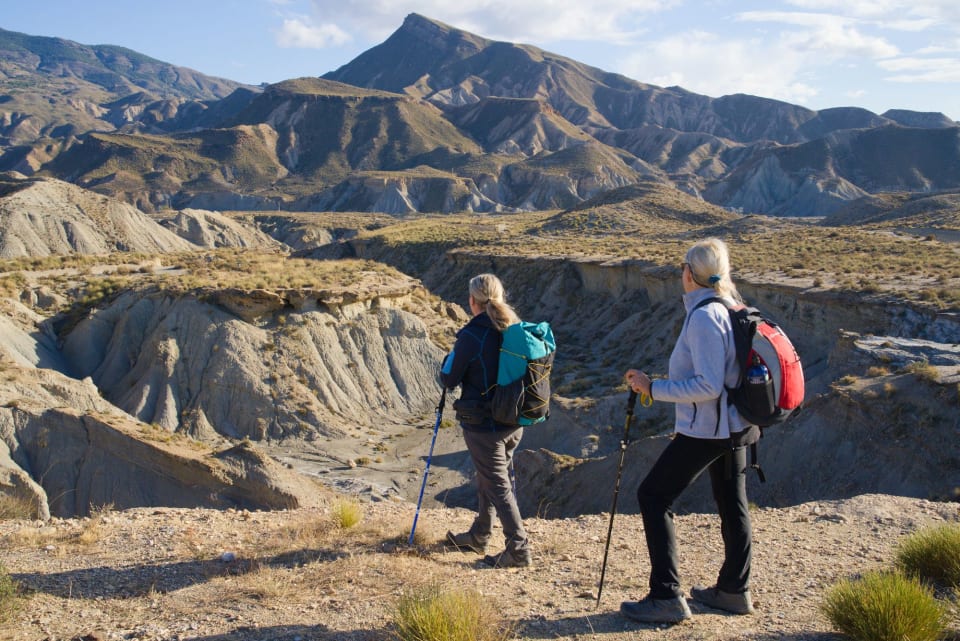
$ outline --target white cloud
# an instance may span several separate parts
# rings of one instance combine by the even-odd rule
[[[681,0],[598,0],[588,3],[578,0],[530,0],[520,3],[513,0],[462,0],[456,3],[445,0],[398,1],[374,0],[354,0],[346,4],[341,0],[311,0],[315,14],[343,25],[350,24],[372,39],[379,39],[397,29],[406,15],[414,12],[491,39],[530,43],[564,40],[587,40],[599,42],[626,42],[642,29],[642,17],[681,4]]]
[[[321,49],[347,43],[353,38],[335,24],[329,24],[314,25],[309,20],[300,18],[289,18],[283,20],[281,28],[275,31],[276,42],[280,47],[289,48]]]
[[[723,39],[716,35],[701,30],[672,35],[643,45],[643,50],[625,58],[619,72],[662,86],[678,85],[691,91],[715,97],[735,93],[744,93],[798,103],[806,102],[817,94],[817,89],[801,80],[804,58],[790,50],[756,40]]]
[[[960,31],[960,3],[952,0],[787,0],[790,5],[803,9],[826,12],[872,22],[883,28],[911,31],[937,27],[954,31]]]
[[[905,57],[880,62],[882,68],[895,74],[886,78],[893,82],[910,83],[932,82],[939,83],[953,83],[960,82],[960,61],[956,58],[916,58]]]
[[[803,28],[784,32],[781,36],[789,47],[795,50],[816,52],[837,59],[849,56],[866,56],[870,58],[883,58],[897,55],[899,51],[897,47],[882,37],[865,34],[859,26],[858,21],[842,16],[820,13],[752,11],[739,14],[736,19],[747,22],[771,22]]]
[[[867,35],[852,26],[839,23],[821,25],[819,29],[783,35],[786,45],[796,50],[813,52],[837,59],[848,57],[865,57],[873,59],[891,57],[900,53],[897,47],[885,39],[880,37]]]

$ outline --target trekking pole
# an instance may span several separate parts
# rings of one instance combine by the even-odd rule
[[[416,526],[420,511],[433,451],[441,421],[447,388],[444,386],[436,412],[436,422],[434,428],[421,486],[415,514],[413,521],[411,530],[408,541],[408,545],[412,545],[414,540]]]
[[[607,561],[617,503],[624,460],[630,426],[633,418],[635,405],[637,397],[637,393],[631,389],[627,403],[626,419],[623,438],[620,443],[620,454],[613,498],[606,542],[605,546],[600,580],[597,598],[597,607],[599,607],[602,592]]]

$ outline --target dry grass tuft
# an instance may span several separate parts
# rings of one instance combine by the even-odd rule
[[[341,499],[334,502],[331,508],[330,516],[335,526],[341,529],[349,529],[359,524],[363,519],[363,511],[359,503],[355,500]]]
[[[920,530],[905,538],[898,547],[896,562],[898,567],[906,573],[939,586],[960,589],[960,523],[949,523]]]
[[[37,505],[32,501],[18,495],[12,494],[0,493],[0,520],[28,520],[38,518],[38,512]]]
[[[873,571],[853,580],[843,580],[834,585],[825,595],[822,610],[824,614],[837,629],[855,641],[935,641],[941,637],[947,622],[947,610],[919,580],[895,573]]]
[[[940,379],[940,373],[937,367],[932,365],[927,360],[923,360],[913,362],[904,367],[904,371],[912,374],[919,379],[931,383],[938,383]]]
[[[435,585],[401,595],[393,618],[397,636],[403,641],[503,641],[513,636],[512,627],[505,625],[499,618],[493,605],[481,595],[472,591],[449,591]]]

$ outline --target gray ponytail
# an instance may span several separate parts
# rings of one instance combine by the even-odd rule
[[[685,259],[691,270],[691,276],[697,285],[714,290],[718,296],[729,298],[739,303],[743,302],[741,297],[731,278],[729,252],[727,246],[722,240],[715,238],[708,238],[694,244],[687,252]]]

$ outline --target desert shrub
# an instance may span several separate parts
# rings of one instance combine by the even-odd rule
[[[9,574],[5,566],[0,562],[0,623],[7,621],[16,611],[19,607],[19,594],[18,587],[16,583]]]
[[[502,641],[512,637],[512,630],[503,627],[489,601],[472,591],[455,592],[443,590],[435,585],[401,596],[395,609],[394,622],[396,636],[403,641]]]
[[[15,520],[19,519],[26,520],[37,518],[37,508],[33,501],[17,495],[12,494],[0,493],[0,520]]]
[[[923,585],[918,579],[897,573],[874,571],[852,580],[842,580],[827,590],[820,609],[834,627],[854,641],[935,641],[941,637],[947,622],[947,608],[936,599],[931,590]]]
[[[907,537],[898,545],[896,560],[897,567],[908,574],[940,586],[960,589],[960,523],[951,523],[919,530]]]
[[[926,360],[922,360],[913,362],[904,367],[904,371],[909,372],[919,379],[929,382],[935,383],[939,381],[940,377],[939,371],[937,367],[932,365]]]
[[[359,504],[355,501],[343,500],[338,500],[333,505],[331,511],[331,517],[335,525],[342,529],[348,529],[358,524],[362,519],[362,510]]]

